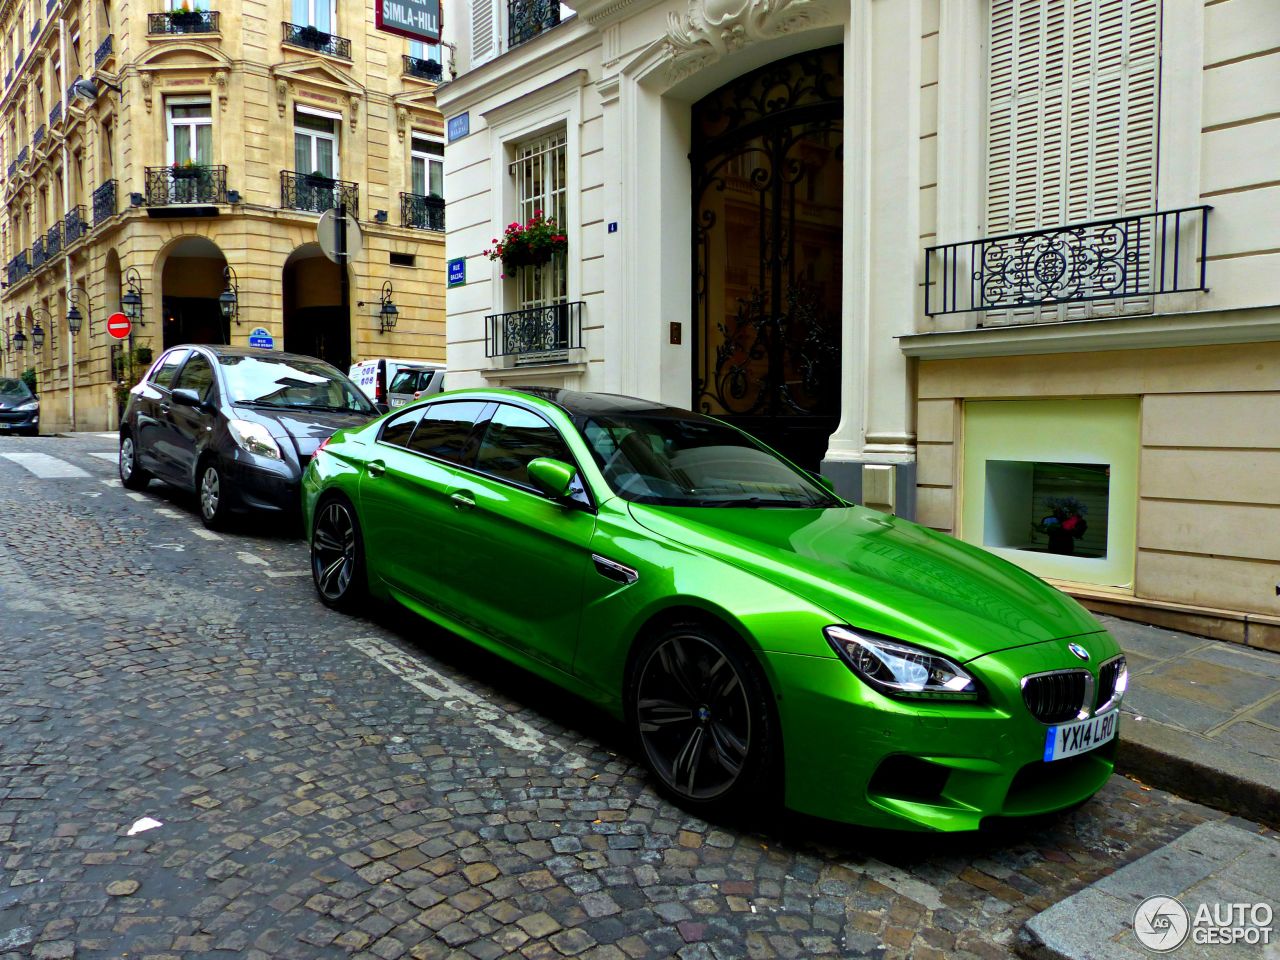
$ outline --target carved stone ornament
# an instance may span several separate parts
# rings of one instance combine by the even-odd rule
[[[673,65],[683,73],[689,73],[750,43],[836,22],[840,16],[832,0],[690,0],[689,13],[683,18],[674,12],[668,13],[668,28],[665,43]]]
[[[151,113],[153,100],[152,95],[152,90],[153,78],[150,72],[139,72],[139,80],[141,85],[144,104],[147,113]]]
[[[351,131],[354,132],[357,128],[359,116],[360,96],[353,94],[348,96],[349,111],[348,118]]]
[[[399,141],[404,141],[408,119],[408,111],[403,107],[398,107],[396,111],[396,127]]]
[[[225,111],[228,105],[228,100],[229,80],[227,71],[223,70],[216,70],[211,77],[211,82],[217,89],[220,107],[221,111]]]
[[[276,79],[276,91],[278,112],[280,116],[284,116],[287,107],[288,93],[288,82],[282,78]]]

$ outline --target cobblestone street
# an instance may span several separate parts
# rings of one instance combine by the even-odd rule
[[[115,481],[114,440],[105,434],[0,441],[0,958],[281,958],[588,957],[1003,957],[1026,918],[1220,814],[1117,776],[1083,808],[1054,819],[967,837],[870,834],[796,817],[714,824],[692,818],[657,795],[617,726],[588,706],[414,619],[386,609],[359,620],[328,611],[314,598],[304,545],[292,525],[253,521],[220,535],[203,530],[192,501],[158,483],[139,495]],[[76,467],[81,476],[41,477],[7,454],[42,453]],[[130,827],[146,816],[163,824],[129,837]],[[449,561],[420,543],[422,564]]]

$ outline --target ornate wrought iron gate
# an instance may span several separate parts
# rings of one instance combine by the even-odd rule
[[[735,422],[806,467],[816,469],[839,418],[842,201],[842,53],[838,46],[779,61],[739,78],[695,104],[692,109],[693,257],[693,402],[695,409]]]

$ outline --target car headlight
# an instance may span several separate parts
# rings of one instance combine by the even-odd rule
[[[32,400],[13,408],[15,412],[26,412],[38,410],[39,404],[37,400]]]
[[[228,423],[229,430],[236,443],[246,452],[270,459],[281,460],[282,456],[279,446],[262,424],[232,418]]]
[[[974,678],[953,662],[938,654],[877,634],[844,626],[833,625],[824,629],[824,635],[832,647],[857,676],[879,692],[893,696],[921,699],[977,700],[980,688]]]

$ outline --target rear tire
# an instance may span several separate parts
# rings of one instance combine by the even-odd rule
[[[781,735],[772,701],[773,691],[753,655],[725,633],[695,621],[668,625],[640,641],[631,663],[626,690],[627,725],[639,752],[654,773],[661,790],[685,808],[695,812],[720,816],[774,806],[780,793],[778,781]]]
[[[229,504],[229,490],[215,458],[210,457],[201,462],[199,469],[197,487],[201,517],[205,527],[211,530],[225,529],[230,513]]]
[[[121,482],[124,487],[131,490],[143,490],[149,483],[152,477],[138,465],[138,453],[136,445],[130,434],[126,434],[121,438],[118,463],[118,471]]]
[[[354,614],[363,604],[368,592],[362,536],[354,507],[343,496],[331,495],[319,502],[314,512],[310,547],[313,581],[320,601],[332,609]]]

